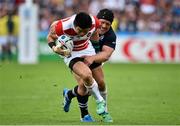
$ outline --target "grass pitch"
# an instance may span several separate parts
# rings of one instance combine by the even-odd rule
[[[92,123],[81,123],[79,110],[75,98],[72,102],[70,112],[66,113],[63,111],[61,106],[62,100],[61,94],[64,87],[71,88],[76,84],[70,72],[62,62],[42,62],[37,65],[19,65],[15,63],[0,63],[0,125],[16,125],[14,124],[23,125],[73,125],[71,124],[80,125],[90,124],[93,125],[101,125],[107,124],[100,121],[101,119],[95,112],[96,103],[94,99],[90,97],[89,108],[91,115],[95,118],[96,122]],[[180,64],[105,64],[104,67],[105,77],[108,87],[109,94],[108,99],[108,104],[109,110],[115,122],[111,123],[113,125],[139,124],[138,125],[144,124],[155,125],[168,124],[166,125],[180,124]]]

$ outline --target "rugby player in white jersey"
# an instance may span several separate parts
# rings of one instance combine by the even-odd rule
[[[98,19],[84,12],[79,12],[79,13],[65,19],[60,20],[56,21],[53,22],[50,28],[48,36],[47,35],[48,44],[53,51],[58,54],[62,56],[64,56],[64,61],[66,64],[72,71],[75,76],[74,76],[77,81],[81,78],[83,83],[79,83],[79,87],[84,87],[88,90],[86,91],[91,91],[93,96],[95,97],[97,104],[97,108],[96,110],[97,114],[101,114],[105,112],[105,102],[103,98],[100,94],[97,83],[94,79],[92,75],[92,73],[89,67],[84,63],[80,57],[84,56],[85,55],[90,56],[95,55],[95,51],[90,41],[90,37],[94,35],[94,36],[98,35],[96,31],[100,24]],[[60,35],[65,35],[70,37],[73,41],[74,46],[72,51],[71,54],[66,50],[61,49],[60,47],[56,45],[55,41],[57,40],[58,36],[62,36]],[[86,95],[88,93],[80,90],[82,89],[78,89],[78,94],[82,96]],[[65,98],[67,102],[68,100],[68,96],[67,98],[65,93]]]
[[[95,49],[97,54],[92,56],[84,56],[84,62],[89,66],[92,71],[93,76],[98,84],[100,92],[102,96],[106,101],[107,99],[107,89],[105,84],[103,71],[102,68],[101,63],[107,61],[112,54],[115,49],[116,41],[116,36],[111,26],[114,16],[111,10],[107,9],[101,9],[97,15],[97,18],[101,21],[101,25],[99,29],[99,42],[96,42],[92,41],[92,39],[94,40],[98,40],[94,37],[91,37],[91,39],[92,43]],[[78,95],[78,93],[76,93],[78,88],[80,88],[85,91],[87,90],[83,87],[77,86],[72,90],[64,89],[64,92],[67,92],[69,102],[68,100],[65,105],[63,107],[66,113],[67,112],[69,111],[70,103],[72,102],[70,102],[73,97],[77,97],[81,113],[81,121],[86,122],[92,122],[93,120],[88,111],[88,95],[82,96]],[[106,110],[103,114],[99,114],[104,118],[102,118],[104,122],[113,122],[113,120],[109,113],[108,114],[107,105],[106,103]],[[80,80],[78,83],[82,83]]]

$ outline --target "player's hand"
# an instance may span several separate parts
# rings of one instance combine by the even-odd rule
[[[69,57],[71,54],[69,50],[67,49],[62,49],[61,46],[63,45],[57,45],[53,47],[52,50],[56,53],[60,55],[65,57]]]
[[[57,45],[52,47],[53,52],[54,52],[61,55],[63,54],[63,48],[62,50],[61,46]]]
[[[84,63],[88,66],[90,66],[94,61],[94,57],[92,56],[83,56],[84,60]]]
[[[70,50],[66,49],[67,50],[63,50],[63,55],[62,56],[66,57],[70,57],[71,55],[71,54]]]

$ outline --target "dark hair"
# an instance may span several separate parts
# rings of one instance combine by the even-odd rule
[[[78,26],[83,29],[90,28],[91,28],[92,24],[92,20],[89,14],[88,14],[84,12],[79,12],[76,16],[74,21],[74,25],[77,26]]]
[[[103,9],[99,11],[97,15],[98,20],[99,19],[103,19],[107,20],[112,23],[114,18],[114,15],[112,11],[108,9]]]

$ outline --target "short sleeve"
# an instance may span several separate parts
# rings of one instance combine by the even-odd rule
[[[59,20],[56,25],[55,27],[55,31],[58,36],[62,35],[63,33],[62,22],[63,21]]]
[[[110,47],[114,49],[115,49],[116,43],[116,37],[112,37],[114,38],[109,38],[105,40],[107,41],[103,44]]]
[[[100,27],[100,22],[96,16],[93,16],[95,20],[95,27],[96,29]]]

